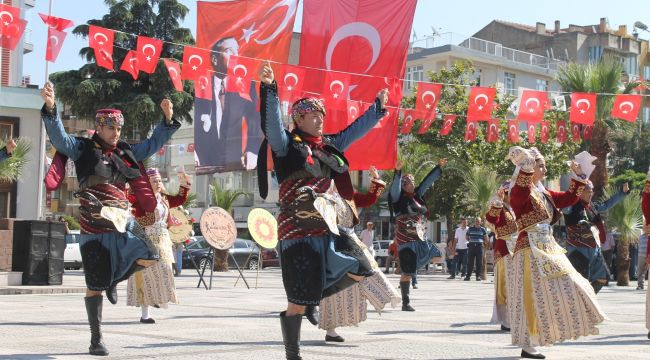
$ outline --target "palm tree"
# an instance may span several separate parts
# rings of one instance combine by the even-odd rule
[[[557,80],[562,90],[566,92],[581,92],[605,94],[597,96],[596,114],[589,151],[592,155],[597,157],[594,163],[596,167],[590,178],[594,185],[594,195],[598,197],[602,195],[604,187],[608,184],[608,172],[606,166],[606,157],[612,149],[609,139],[611,131],[631,130],[634,126],[625,126],[623,121],[611,119],[610,114],[615,94],[629,94],[642,83],[638,81],[623,82],[626,78],[623,66],[621,62],[609,57],[603,57],[598,63],[588,65],[571,63],[559,70]]]
[[[217,181],[213,181],[209,186],[210,194],[211,206],[216,206],[222,208],[231,214],[234,202],[241,196],[248,194],[241,191],[222,189]],[[223,250],[215,249],[215,262],[214,267],[216,271],[228,271],[228,250]]]
[[[616,231],[619,235],[616,245],[617,286],[629,286],[629,269],[630,265],[629,250],[629,245],[638,242],[640,236],[642,232],[643,222],[643,218],[641,208],[641,197],[638,190],[633,190],[624,199],[608,211],[607,220],[607,225]],[[608,198],[617,192],[617,188],[609,186],[605,190],[605,197]]]
[[[31,143],[27,139],[21,138],[15,139],[16,147],[13,151],[10,157],[1,162],[0,163],[0,182],[14,182],[20,177],[23,167],[28,161],[26,156],[31,148]],[[0,139],[0,149],[6,146],[6,141]]]

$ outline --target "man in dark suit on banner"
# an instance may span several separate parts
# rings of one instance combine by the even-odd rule
[[[229,92],[227,87],[228,63],[231,55],[238,55],[239,47],[236,39],[232,37],[226,37],[217,41],[212,47],[211,59],[213,70],[213,100],[195,98],[194,132],[195,138],[195,149],[198,161],[198,173],[210,173],[249,169],[254,169],[257,161],[257,153],[263,137],[260,124],[260,115],[257,108],[258,98],[255,84],[251,85],[249,94],[250,100],[235,92]],[[242,127],[245,120],[246,126]]]

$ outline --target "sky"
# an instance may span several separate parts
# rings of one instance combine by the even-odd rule
[[[412,30],[420,39],[433,33],[432,26],[439,34],[454,33],[454,40],[470,36],[495,19],[535,26],[535,22],[544,22],[547,28],[553,29],[555,20],[560,20],[562,29],[570,24],[581,25],[597,25],[601,17],[607,17],[610,28],[617,29],[619,25],[627,25],[629,33],[635,21],[640,21],[650,26],[650,16],[648,0],[627,0],[617,3],[610,0],[547,0],[543,1],[501,0],[482,1],[474,0],[455,0],[451,1],[431,0],[418,0]],[[31,76],[32,83],[42,86],[45,76],[45,53],[47,29],[38,16],[38,12],[47,14],[49,0],[35,0],[35,7],[27,12],[28,28],[32,29],[33,52],[25,55],[23,73]],[[103,0],[52,0],[52,15],[73,20],[76,25],[85,23],[90,19],[99,19],[109,11]],[[86,39],[69,34],[56,62],[49,65],[49,73],[79,68],[85,63],[79,55],[79,50],[89,44]],[[182,25],[190,29],[196,37],[196,1],[179,0],[189,8],[189,13]],[[302,0],[296,19],[294,31],[300,31],[302,16]],[[650,32],[639,31],[640,38],[650,39]]]

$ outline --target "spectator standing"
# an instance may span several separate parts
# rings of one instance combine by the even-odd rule
[[[614,238],[611,232],[607,232],[606,236],[606,240],[601,246],[604,259],[607,266],[610,274],[614,274],[612,266],[613,255],[615,242],[614,243]]]
[[[479,217],[475,218],[474,226],[468,228],[466,234],[466,238],[468,242],[468,258],[467,271],[464,280],[469,282],[474,265],[476,265],[476,280],[480,282],[483,266],[483,254],[484,246],[488,241],[487,232],[485,228],[481,226],[483,220]]]
[[[646,261],[646,257],[647,249],[648,238],[647,234],[642,234],[640,237],[638,247],[637,272],[637,290],[644,290],[644,282],[645,278],[648,268]]]
[[[467,268],[467,256],[468,248],[466,236],[467,230],[467,219],[463,218],[461,220],[460,226],[456,229],[454,237],[455,247],[456,250],[454,259],[455,261],[454,271],[451,278],[453,279],[459,270],[462,278],[466,276]]]
[[[375,251],[373,246],[374,236],[374,225],[373,223],[369,221],[366,225],[366,229],[363,230],[360,235],[360,239],[364,245],[365,244],[374,259],[375,256]]]

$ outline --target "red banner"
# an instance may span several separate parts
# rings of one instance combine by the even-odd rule
[[[541,142],[545,144],[547,143],[549,138],[550,132],[550,126],[549,122],[545,121],[544,121],[542,122],[541,123],[541,132],[540,130],[541,136]]]
[[[575,142],[580,142],[581,140],[581,135],[580,137],[581,131],[580,124],[574,123],[572,123],[571,126],[572,140]]]
[[[14,50],[20,40],[25,29],[27,22],[20,18],[20,9],[16,7],[11,6],[0,3],[0,47],[7,48],[10,50]]]
[[[402,90],[389,86],[400,82],[385,81],[384,77],[393,78],[403,78],[405,67],[411,27],[416,4],[416,0],[334,0],[330,1],[306,0],[303,7],[302,32],[300,50],[300,65],[316,68],[376,76],[372,78],[364,76],[352,76],[350,84],[350,99],[372,102],[380,89],[388,87],[392,90],[389,98],[390,114],[374,129],[350,147],[345,153],[352,170],[367,169],[371,164],[380,169],[392,169],[396,161],[397,109]],[[320,74],[309,74],[306,90],[320,92],[323,86]]]
[[[529,124],[533,122],[541,122],[543,118],[545,107],[548,102],[546,92],[542,91],[524,90],[521,99],[518,115],[518,120],[528,122]]]
[[[138,77],[139,72],[137,64],[138,63],[137,54],[135,50],[130,50],[125,57],[121,65],[120,70],[127,71],[131,76],[135,81]]]
[[[112,56],[113,52],[114,32],[115,31],[91,25],[89,27],[89,46],[94,50],[96,62],[98,66],[111,70],[113,70],[113,61]]]
[[[527,125],[528,127],[527,136],[527,140],[529,144],[534,144],[536,140],[536,124],[534,123],[530,123],[530,121]]]
[[[641,95],[620,94],[616,96],[611,112],[611,116],[614,118],[618,118],[624,120],[634,123],[637,119],[638,113],[641,107],[642,97]]]
[[[195,80],[209,69],[211,58],[210,52],[204,49],[201,49],[189,46],[185,46],[183,52],[183,62],[181,78],[184,80]]]
[[[405,135],[411,133],[412,128],[414,124],[415,118],[415,114],[413,109],[405,109],[403,112],[403,116],[402,125],[400,133]]]
[[[468,141],[475,141],[477,137],[477,132],[478,122],[475,120],[471,120],[467,119],[467,122],[465,134],[465,140]]]
[[[591,125],[594,123],[596,110],[596,101],[597,97],[596,94],[588,93],[571,93],[570,122],[580,124]]]
[[[435,84],[422,82],[418,82],[417,86],[416,107],[415,107],[418,112],[417,117],[424,119],[431,119],[435,118],[437,105],[439,101],[442,88],[442,84]]]
[[[583,139],[586,140],[591,140],[592,138],[593,126],[589,125],[585,125],[583,129]]]
[[[428,118],[424,120],[422,120],[420,127],[418,131],[418,134],[425,134],[428,130],[434,121],[435,119],[435,117],[431,118]]]
[[[258,107],[259,96],[257,82],[252,80],[256,76],[258,64],[241,68],[244,59],[266,59],[283,63],[287,62],[298,0],[251,0],[243,1],[197,2],[197,47],[207,49],[205,57],[195,53],[184,58],[183,77],[202,74],[200,70],[193,75],[187,65],[199,67],[205,65],[211,72],[210,99],[195,99],[194,129],[195,143],[195,153],[198,160],[197,173],[204,174],[256,168],[258,151],[263,138]],[[187,55],[188,47],[184,49]]]
[[[444,136],[448,135],[451,131],[455,122],[457,115],[446,114],[444,117],[443,125],[440,131],[440,136]]]
[[[558,121],[556,125],[556,134],[557,142],[561,143],[565,143],[567,140],[567,135],[566,122],[564,121]]]
[[[43,22],[49,26],[49,27],[59,31],[63,31],[69,27],[74,26],[74,22],[70,20],[62,18],[51,16],[42,13],[38,13]]]
[[[496,94],[496,88],[480,87],[471,87],[469,98],[467,115],[467,119],[479,121],[484,120],[488,120],[492,118],[491,113],[492,113],[494,98]]]
[[[302,97],[304,83],[305,81],[305,69],[300,67],[286,64],[283,64],[279,66],[274,66],[275,79],[278,86],[278,91],[280,99],[292,103],[296,100]]]
[[[143,36],[138,36],[137,43],[137,48],[138,70],[151,74],[155,71],[159,59],[161,55],[163,42],[160,40]]]
[[[487,142],[497,142],[499,139],[499,127],[500,123],[499,119],[492,119],[488,121],[486,139]]]
[[[508,141],[511,143],[518,143],[520,139],[519,132],[519,124],[517,120],[512,120],[508,121],[508,131],[507,135],[508,137]]]
[[[183,91],[183,85],[181,79],[181,75],[180,64],[172,60],[164,59],[164,64],[168,71],[170,79],[176,91],[181,92]]]
[[[63,43],[67,35],[67,33],[60,31],[55,28],[50,27],[48,30],[48,40],[46,48],[46,60],[51,62],[55,62],[58,56],[63,45]]]

